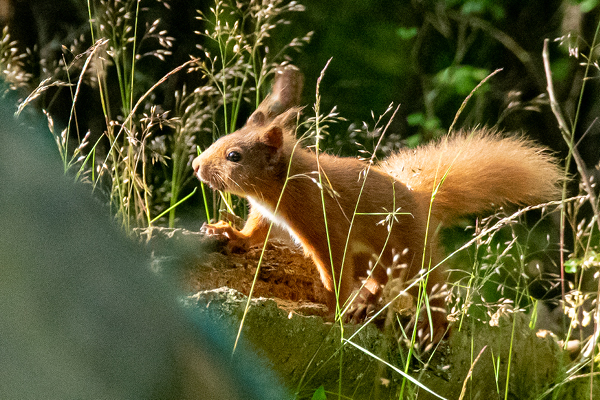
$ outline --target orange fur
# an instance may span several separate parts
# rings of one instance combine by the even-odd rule
[[[264,239],[269,219],[288,229],[316,264],[324,285],[332,294],[328,305],[332,311],[349,299],[359,277],[367,277],[370,264],[377,262],[366,285],[361,291],[360,302],[372,304],[376,301],[391,271],[392,277],[402,276],[407,280],[419,276],[420,272],[438,264],[442,257],[434,233],[438,224],[450,224],[462,215],[484,212],[505,203],[532,204],[554,199],[559,193],[557,185],[561,177],[560,170],[553,158],[532,143],[522,138],[506,137],[484,130],[455,135],[440,142],[397,152],[378,165],[370,165],[357,159],[320,154],[318,163],[313,151],[295,145],[294,129],[289,126],[299,110],[292,109],[274,118],[254,115],[245,127],[218,140],[192,163],[197,176],[215,189],[228,191],[249,198],[252,206],[248,222],[241,232],[227,234],[250,245]],[[433,312],[433,330],[428,338],[437,342],[444,334],[447,324],[444,312]],[[439,265],[429,271],[427,288],[430,295],[434,286],[445,284],[446,274]],[[430,233],[426,235],[431,193],[445,175],[433,201]],[[444,298],[430,296],[433,311],[445,309]],[[356,303],[350,313],[359,319],[364,317],[364,307]],[[323,200],[317,172],[319,167],[323,184]],[[335,286],[339,291],[339,305],[333,293]]]
[[[463,215],[481,213],[506,204],[530,205],[560,197],[560,188],[556,185],[561,179],[561,172],[552,156],[533,143],[521,137],[507,137],[491,130],[480,130],[472,132],[463,132],[426,145],[416,149],[406,149],[391,156],[382,163],[382,168],[393,177],[424,197],[430,198],[433,189],[442,179],[447,172],[447,176],[436,195],[432,213],[443,223],[452,223],[453,219]]]

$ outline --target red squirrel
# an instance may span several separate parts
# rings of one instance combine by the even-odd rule
[[[421,341],[438,342],[447,332],[445,299],[433,293],[447,281],[446,273],[440,263],[442,256],[435,233],[439,226],[451,226],[461,216],[481,213],[506,204],[536,204],[559,197],[558,183],[563,176],[556,160],[543,149],[521,137],[505,137],[490,130],[479,130],[452,135],[417,148],[398,151],[376,165],[358,159],[319,153],[318,158],[313,150],[296,145],[296,120],[300,109],[294,107],[301,82],[298,71],[291,69],[276,78],[272,94],[265,99],[242,128],[219,139],[193,161],[194,173],[212,188],[246,197],[251,205],[249,217],[241,232],[222,221],[208,226],[207,233],[227,236],[231,248],[247,248],[264,242],[271,221],[287,229],[316,264],[323,284],[330,293],[328,304],[331,313],[354,298],[347,312],[352,320],[361,320],[377,301],[388,278],[402,276],[406,281],[419,276],[426,278],[432,328],[421,330]],[[368,278],[356,297],[352,296],[359,278]],[[414,296],[419,292],[417,284],[410,291]],[[428,327],[429,317],[419,323]],[[334,288],[339,292],[337,301]]]

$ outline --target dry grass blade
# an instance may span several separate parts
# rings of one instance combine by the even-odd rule
[[[57,81],[51,82],[52,78],[46,78],[39,84],[37,88],[30,93],[19,105],[15,114],[16,117],[19,117],[24,108],[43,93],[52,87],[57,87],[64,86],[62,87],[74,86],[73,84],[65,83],[66,82]]]
[[[598,207],[598,203],[595,192],[590,181],[589,175],[586,171],[586,167],[585,163],[581,157],[578,150],[573,144],[572,138],[574,133],[568,127],[556,99],[550,66],[548,46],[549,39],[544,40],[543,58],[545,71],[547,82],[547,87],[551,108],[559,124],[560,130],[569,148],[576,163],[577,168],[587,193],[590,197],[590,204],[596,217],[596,221],[600,229],[600,213]]]
[[[481,350],[471,365],[463,384],[460,396],[459,395],[459,400],[463,399],[466,393],[466,389],[467,383],[471,377],[475,366],[482,354],[487,347],[487,345],[481,349]]]

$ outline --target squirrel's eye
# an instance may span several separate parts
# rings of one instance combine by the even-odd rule
[[[241,159],[242,158],[240,153],[236,151],[231,151],[227,154],[226,158],[228,161],[233,162],[239,162]]]

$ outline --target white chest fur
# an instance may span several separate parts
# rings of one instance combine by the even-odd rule
[[[248,196],[248,200],[252,208],[257,210],[264,216],[273,222],[273,223],[287,231],[295,242],[299,245],[302,245],[299,239],[286,222],[279,216],[275,214],[274,210],[267,206],[259,202],[254,198]]]

